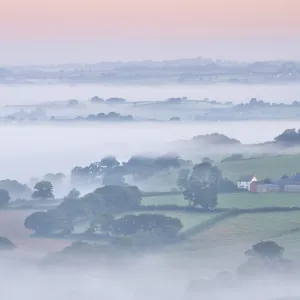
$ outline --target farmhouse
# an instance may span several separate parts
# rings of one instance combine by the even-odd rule
[[[300,172],[295,175],[290,177],[283,178],[279,180],[271,182],[266,183],[265,181],[252,181],[250,184],[250,191],[253,192],[263,193],[264,192],[299,192],[300,194]]]
[[[245,176],[240,176],[240,177],[237,182],[237,188],[240,189],[245,189],[250,191],[250,187],[252,182],[254,182],[258,181],[256,177],[253,175],[243,175]]]
[[[300,192],[300,173],[296,173],[295,175],[290,177],[284,178],[278,181],[277,180],[277,184],[280,184],[282,187],[282,191],[287,192]]]
[[[282,191],[282,186],[276,183],[266,183],[263,181],[253,181],[250,185],[250,191],[253,192],[261,193],[272,192],[278,192]]]

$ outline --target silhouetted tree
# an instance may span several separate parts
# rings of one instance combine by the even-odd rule
[[[270,262],[274,260],[280,260],[282,257],[284,250],[284,248],[280,246],[276,243],[273,241],[263,241],[265,242],[260,242],[252,246],[252,249],[249,250],[244,253],[248,256],[255,256],[260,258],[265,261]]]
[[[66,198],[71,199],[78,199],[80,196],[80,192],[75,188],[73,188],[68,194],[66,197]]]
[[[45,212],[36,212],[28,216],[25,220],[24,224],[25,228],[33,230],[39,234],[62,233],[64,234],[69,233],[73,229],[73,225],[71,221],[59,211],[57,210],[52,210]]]
[[[53,186],[51,182],[47,181],[41,181],[36,184],[34,188],[35,190],[32,195],[32,198],[37,199],[41,199],[45,200],[48,199],[52,199],[54,198],[53,191]]]

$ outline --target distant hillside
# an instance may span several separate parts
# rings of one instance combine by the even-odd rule
[[[241,144],[241,142],[235,139],[227,137],[226,135],[217,133],[212,133],[214,134],[200,135],[196,136],[192,138],[192,142],[193,141],[204,143],[212,144],[229,145],[236,145]]]

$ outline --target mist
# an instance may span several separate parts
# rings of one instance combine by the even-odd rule
[[[0,90],[1,96],[0,103],[3,105],[31,105],[46,102],[51,102],[66,101],[71,99],[75,99],[85,101],[94,96],[98,96],[102,98],[117,97],[121,97],[131,101],[161,101],[173,97],[187,97],[192,100],[202,100],[206,98],[213,100],[224,102],[230,101],[236,104],[249,101],[251,98],[255,97],[260,100],[277,103],[291,103],[299,98],[300,85],[292,84],[272,85],[262,84],[256,85],[222,84],[216,85],[212,84],[196,85],[147,85],[105,85],[97,84],[71,85],[60,84],[54,85],[0,85]]]
[[[91,262],[83,266],[78,264],[68,265],[63,264],[45,267],[37,260],[33,261],[32,256],[18,251],[9,255],[1,254],[1,272],[0,279],[2,283],[2,295],[8,299],[30,299],[34,300],[43,299],[91,299],[124,299],[128,300],[153,299],[164,300],[162,299],[190,300],[202,297],[213,299],[232,299],[236,300],[243,299],[291,299],[300,295],[300,289],[296,278],[268,276],[262,279],[239,281],[235,287],[227,286],[226,282],[218,282],[217,285],[201,289],[196,293],[187,289],[192,281],[211,278],[215,275],[202,269],[190,268],[183,268],[179,269],[167,263],[158,255],[151,255],[138,259],[129,266],[121,266],[117,268],[113,265],[102,264]]]
[[[32,177],[39,177],[51,172],[61,172],[69,174],[71,169],[76,166],[84,166],[96,161],[107,155],[114,155],[121,161],[125,161],[133,155],[138,154],[155,155],[173,152],[186,158],[193,158],[200,161],[205,156],[212,152],[210,147],[184,151],[179,148],[174,149],[171,142],[190,139],[195,136],[217,132],[239,140],[244,144],[261,143],[272,140],[276,136],[287,128],[300,127],[300,122],[288,121],[278,122],[274,121],[248,122],[244,121],[241,126],[241,122],[220,122],[182,123],[178,124],[168,123],[142,123],[136,124],[125,123],[121,124],[107,123],[103,124],[87,123],[71,123],[67,125],[55,125],[44,123],[37,125],[26,124],[20,125],[5,125],[0,127],[0,134],[5,142],[1,147],[0,162],[2,166],[0,173],[1,178],[11,178],[27,182]],[[227,149],[226,155],[235,150]],[[216,149],[214,151],[223,152]],[[63,143],[64,147],[60,148]],[[264,130],[260,130],[263,126]]]

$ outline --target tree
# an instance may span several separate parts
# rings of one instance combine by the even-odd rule
[[[284,250],[284,248],[280,246],[276,243],[273,241],[263,241],[265,242],[260,242],[252,246],[252,249],[249,250],[244,253],[248,256],[254,256],[258,257],[264,261],[269,263],[270,262],[276,260],[281,260]]]
[[[131,210],[139,207],[142,199],[142,195],[139,189],[135,186],[125,186],[125,187],[113,185],[109,185],[101,188],[96,189],[93,194],[97,202],[99,198],[103,200],[106,208],[108,212],[123,212]]]
[[[15,199],[20,198],[25,198],[25,199],[30,197],[32,193],[31,189],[26,185],[19,182],[15,180],[5,179],[7,180],[1,180],[0,183],[0,189],[3,189],[9,192],[11,198]]]
[[[108,213],[105,213],[98,215],[95,219],[91,224],[90,228],[89,228],[88,232],[93,233],[100,233],[108,235],[112,235],[113,233],[113,224],[114,218],[112,214]]]
[[[100,162],[100,166],[103,168],[111,168],[109,169],[116,167],[120,165],[120,162],[115,158],[117,157],[111,156],[107,156],[103,158],[102,158]]]
[[[51,182],[47,181],[40,181],[42,182],[38,182],[34,187],[35,190],[32,195],[32,198],[37,199],[44,199],[42,200],[49,199],[54,199],[53,190],[53,186]]]
[[[62,203],[57,207],[57,210],[67,217],[70,221],[71,220],[75,222],[78,221],[86,220],[93,217],[95,215],[92,213],[92,209],[90,205],[87,201],[83,201],[82,199],[67,198],[67,196]]]
[[[188,180],[190,172],[190,170],[188,169],[183,169],[179,170],[177,181],[177,185],[179,189],[180,191],[181,189],[181,191],[186,189],[188,184]]]
[[[109,185],[113,185],[124,186],[125,184],[125,180],[124,175],[118,172],[111,170],[113,171],[106,171],[103,176],[102,181],[102,183],[104,186]]]
[[[104,103],[104,99],[101,98],[97,96],[95,96],[91,98],[90,101],[91,103],[96,104],[103,104]]]
[[[112,98],[108,98],[106,101],[106,103],[111,104],[121,104],[126,103],[126,100],[122,98],[114,97],[110,97]]]
[[[162,155],[157,157],[153,162],[155,169],[158,171],[168,170],[172,168],[180,168],[180,160],[178,156],[176,155],[169,154],[165,155]]]
[[[208,157],[204,157],[202,160],[203,163],[208,163],[212,164],[213,162],[213,160]]]
[[[123,217],[115,219],[110,223],[110,229],[113,235],[117,236],[130,235],[135,234],[138,232],[152,232],[158,235],[164,236],[170,238],[174,238],[177,234],[183,227],[182,222],[177,218],[168,217],[164,215],[158,214],[153,214],[149,213],[151,214],[126,215]]]
[[[78,199],[80,196],[80,192],[75,188],[73,188],[68,194],[66,197],[68,199]]]
[[[220,173],[218,169],[214,167],[209,163],[200,163],[194,167],[191,174],[188,179],[186,188],[183,192],[185,199],[189,201],[190,205],[196,206],[198,205],[202,206],[206,210],[211,210],[215,208],[217,204],[218,185],[220,178]]]
[[[48,181],[52,183],[54,185],[59,185],[63,183],[63,180],[67,177],[64,174],[60,173],[55,174],[49,173],[44,176],[43,181]]]
[[[221,178],[219,182],[219,186],[218,189],[219,193],[233,193],[238,191],[237,185],[233,182],[226,178]]]
[[[276,272],[280,274],[293,272],[295,270],[295,266],[291,260],[283,258],[284,248],[279,245],[273,241],[264,241],[253,245],[251,249],[245,252],[245,255],[249,257],[246,263],[242,264],[237,271],[240,276],[255,276],[268,274]]]
[[[72,99],[68,101],[67,106],[70,107],[78,106],[80,104],[78,100],[74,99]]]
[[[67,217],[62,214],[59,210],[52,210],[45,212],[36,212],[30,215],[25,219],[24,225],[26,229],[34,230],[38,234],[48,234],[56,232],[65,234],[70,232],[73,228],[73,224],[69,221]]]
[[[300,130],[296,131],[296,129],[294,128],[292,129],[288,129],[286,130],[281,134],[274,138],[276,139],[273,139],[277,142],[281,142],[285,143],[296,144],[300,142]]]
[[[6,206],[11,198],[10,197],[9,192],[3,189],[0,189],[0,208]]]

